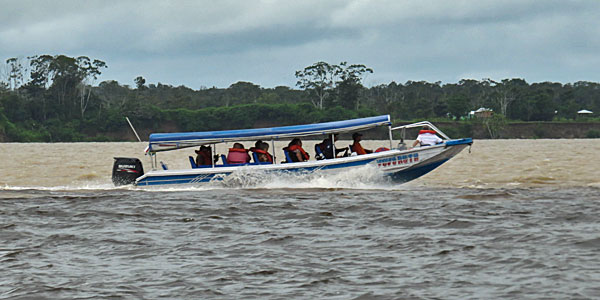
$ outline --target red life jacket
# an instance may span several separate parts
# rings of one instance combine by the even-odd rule
[[[250,157],[247,153],[248,149],[229,148],[229,152],[227,158],[227,162],[231,164],[247,163],[250,161]]]
[[[296,150],[300,150],[301,154],[305,161],[309,160],[309,154],[305,152],[305,151],[301,146],[297,145],[294,145],[287,147],[287,151],[292,152]]]
[[[269,162],[272,163],[273,163],[273,158],[268,152],[261,149],[253,148],[251,150],[256,153],[261,154],[262,154],[266,155]]]
[[[434,134],[435,136],[436,132],[432,130],[421,130],[420,129],[419,134],[423,134],[427,133]]]

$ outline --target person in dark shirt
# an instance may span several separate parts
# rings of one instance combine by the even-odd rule
[[[196,160],[195,162],[197,166],[203,166],[210,165],[212,164],[211,155],[211,147],[209,146],[204,146],[204,145],[199,148],[199,150],[195,150],[195,151],[197,155]]]
[[[319,144],[317,145],[323,154],[326,159],[330,159],[334,158],[333,150],[334,146],[334,142],[337,140],[338,134],[334,134],[332,142],[331,136],[325,139]],[[339,149],[336,147],[335,151],[336,157],[338,153],[347,151],[347,148],[343,148]]]

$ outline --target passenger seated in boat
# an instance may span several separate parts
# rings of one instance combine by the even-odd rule
[[[254,147],[252,147],[248,150],[254,152],[256,151],[254,150],[261,149],[261,144],[264,142],[261,140],[257,140],[255,143]]]
[[[353,152],[357,154],[358,155],[362,155],[372,153],[374,152],[372,150],[364,149],[360,143],[362,139],[362,134],[357,132],[353,133],[352,137],[354,142],[351,146],[351,152]]]
[[[420,130],[418,135],[417,138],[413,144],[413,148],[414,147],[418,145],[423,146],[429,146],[441,143],[443,142],[443,140],[437,136],[435,131],[431,130],[428,126],[424,126],[422,130]]]
[[[257,154],[256,156],[258,160],[254,162],[268,162],[273,163],[273,159],[271,155],[268,152],[269,145],[261,140],[257,140],[255,143],[255,146],[250,148],[249,151],[251,151]]]
[[[284,150],[289,152],[289,155],[292,160],[292,162],[299,162],[308,161],[310,157],[308,153],[302,148],[302,143],[300,139],[298,138],[294,138],[288,145],[288,147],[284,148]]]
[[[258,157],[258,161],[261,162],[266,162],[273,163],[273,157],[269,152],[269,144],[264,142],[261,142],[259,148],[254,150],[254,151]]]
[[[199,166],[212,165],[211,154],[211,147],[209,146],[204,146],[204,145],[199,148],[199,150],[195,150],[196,155],[197,154],[195,162],[197,166]]]
[[[273,158],[272,156],[269,152],[268,154],[269,144],[261,141],[259,145],[259,143],[255,144],[255,147],[252,147],[250,150],[256,153],[258,158],[258,162],[266,162],[273,163]]]
[[[331,137],[324,139],[321,143],[317,145],[323,154],[326,159],[330,159],[334,158],[333,149],[333,145],[336,140],[337,140],[338,134],[334,134],[333,142],[331,138]],[[336,147],[335,151],[336,157],[338,153],[343,152],[348,150],[347,148],[343,148],[339,149]]]
[[[227,158],[227,163],[230,164],[238,164],[249,163],[250,161],[250,157],[248,154],[248,150],[244,148],[244,146],[240,143],[234,143],[233,148],[229,148],[229,152]]]

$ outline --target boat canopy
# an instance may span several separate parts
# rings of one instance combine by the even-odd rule
[[[265,140],[290,138],[295,137],[321,135],[342,132],[358,131],[385,125],[391,125],[390,116],[387,115],[340,121],[312,124],[265,128],[233,130],[177,133],[156,133],[150,134],[148,151],[153,152],[166,151],[209,144],[227,142],[255,140],[261,139]]]

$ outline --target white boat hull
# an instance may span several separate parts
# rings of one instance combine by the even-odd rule
[[[153,170],[138,178],[135,183],[138,186],[173,185],[200,185],[213,182],[221,181],[234,174],[249,174],[254,172],[279,173],[312,173],[333,174],[347,171],[365,166],[369,166],[381,173],[395,182],[406,182],[426,174],[457,154],[472,143],[471,139],[450,140],[442,144],[426,147],[421,147],[408,150],[392,150],[357,156],[346,157],[334,159],[293,163],[250,165],[224,166],[178,170]]]

